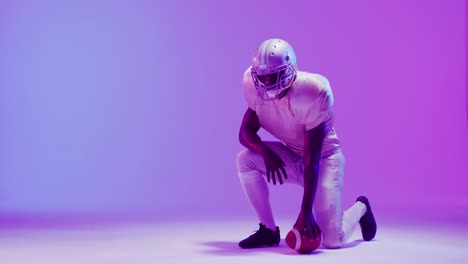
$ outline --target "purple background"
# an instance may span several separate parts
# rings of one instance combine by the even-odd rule
[[[255,48],[266,38],[277,37],[287,39],[295,47],[299,69],[323,74],[329,78],[335,95],[336,128],[341,139],[347,162],[344,199],[347,207],[359,194],[367,194],[380,214],[397,214],[412,208],[458,211],[467,209],[468,153],[466,58],[466,3],[461,0],[408,1],[404,0],[380,1],[332,1],[328,0],[270,1],[56,1],[0,1],[0,213],[6,214],[54,215],[61,214],[134,215],[255,216],[244,196],[236,174],[235,156],[242,149],[237,139],[239,125],[246,107],[241,88],[242,73],[248,67]],[[298,211],[301,189],[294,186],[272,189],[272,202],[276,215],[290,215]],[[265,139],[272,138],[261,132]]]

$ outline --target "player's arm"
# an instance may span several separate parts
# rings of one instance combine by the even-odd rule
[[[304,142],[304,194],[301,209],[306,212],[311,212],[314,200],[317,184],[319,167],[319,163],[321,155],[321,151],[323,142],[325,135],[325,124],[324,122],[314,128],[306,131]]]
[[[268,148],[262,141],[260,137],[259,137],[257,133],[260,129],[260,125],[258,117],[255,111],[250,108],[248,108],[244,115],[240,129],[239,134],[239,140],[241,144],[247,148],[260,154],[266,151]]]
[[[315,196],[318,181],[319,163],[321,156],[322,145],[325,135],[325,123],[323,122],[315,128],[306,131],[304,142],[304,191],[300,213],[296,222],[296,225],[303,226],[308,237],[320,237],[320,229],[316,223],[312,212],[312,208]]]
[[[284,163],[278,155],[265,144],[257,134],[260,128],[260,123],[257,115],[255,111],[250,108],[248,108],[244,115],[239,134],[239,140],[242,145],[251,150],[260,154],[264,159],[268,183],[272,178],[273,184],[276,184],[276,179],[278,179],[279,183],[283,185],[283,181],[282,177],[287,178],[286,172],[284,168]]]

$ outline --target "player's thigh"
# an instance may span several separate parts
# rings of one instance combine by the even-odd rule
[[[287,175],[287,179],[283,182],[302,185],[303,181],[303,170],[300,168],[303,162],[303,158],[296,154],[291,149],[281,142],[272,141],[268,141],[264,143],[273,150],[282,160],[285,165],[285,170]],[[261,172],[262,174],[266,175],[266,170],[263,165]]]
[[[342,196],[344,184],[344,170],[345,162],[343,154],[340,152],[325,158],[322,158],[320,162],[319,175],[314,203],[314,211],[315,217],[324,234],[327,232],[337,232],[341,230],[343,210],[342,205]]]

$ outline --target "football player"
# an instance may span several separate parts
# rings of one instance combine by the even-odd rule
[[[339,248],[345,243],[359,222],[363,238],[367,241],[373,239],[376,233],[377,227],[368,199],[363,196],[358,197],[353,206],[343,212],[342,204],[343,182],[345,159],[340,146],[340,141],[334,128],[332,107],[334,98],[328,80],[322,75],[297,70],[295,50],[286,41],[279,39],[268,39],[259,46],[253,58],[252,65],[245,72],[243,78],[243,88],[248,107],[244,115],[240,129],[239,137],[240,143],[247,148],[237,155],[238,175],[245,194],[255,210],[260,222],[260,230],[238,243],[241,248],[253,248],[278,245],[280,241],[280,230],[275,223],[270,205],[267,181],[273,185],[289,183],[303,186],[303,196],[295,226],[302,228],[302,232],[310,238],[322,237],[324,246],[328,248]],[[266,142],[261,140],[257,133],[261,127],[280,141]]]

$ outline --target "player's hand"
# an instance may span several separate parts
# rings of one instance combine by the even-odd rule
[[[276,185],[276,179],[278,179],[279,183],[283,185],[283,179],[282,177],[287,180],[287,175],[285,169],[285,165],[283,161],[281,159],[278,154],[276,154],[273,150],[269,149],[267,149],[261,153],[262,157],[263,157],[266,169],[267,177],[267,181],[270,182],[270,178],[272,180],[274,185]]]
[[[305,235],[309,238],[315,239],[321,237],[321,231],[315,220],[314,216],[312,212],[308,213],[305,212],[301,210],[301,211],[294,226],[298,229],[302,229],[303,230]]]

